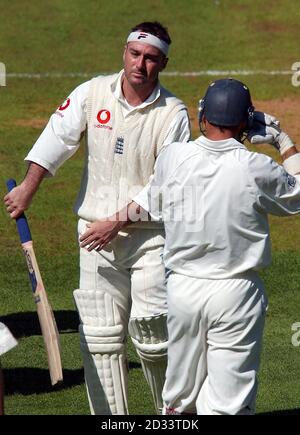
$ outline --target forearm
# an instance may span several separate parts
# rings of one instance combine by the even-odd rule
[[[284,161],[288,158],[296,154],[298,154],[298,151],[296,147],[297,146],[293,146],[293,147],[287,150],[282,156],[282,160]]]
[[[34,195],[43,179],[48,172],[45,168],[35,163],[31,163],[29,167],[26,175],[23,181],[4,197],[4,202],[7,210],[11,217],[15,219],[21,215],[29,206],[31,202]]]
[[[136,203],[133,200],[131,203],[113,215],[103,220],[93,222],[86,225],[86,230],[80,237],[80,244],[81,248],[85,248],[89,251],[102,249],[117,236],[118,233],[132,223],[144,220],[149,220],[147,212],[144,210]]]
[[[277,137],[275,141],[275,145],[281,155],[284,167],[287,172],[292,175],[296,175],[300,173],[300,154],[297,149],[294,143],[290,138],[285,132],[281,131]]]
[[[26,189],[28,193],[32,193],[32,197],[38,189],[44,177],[48,174],[48,170],[41,166],[33,162],[30,162],[26,175],[22,183]]]
[[[133,201],[130,203],[125,207],[121,210],[116,213],[112,218],[116,221],[119,222],[120,228],[120,229],[124,228],[133,223],[135,223],[141,221],[148,221],[150,218],[148,212],[143,209],[140,205]]]
[[[283,165],[286,171],[292,175],[300,175],[300,154],[297,149],[295,145],[294,146],[289,148],[286,152],[282,154],[282,157]]]

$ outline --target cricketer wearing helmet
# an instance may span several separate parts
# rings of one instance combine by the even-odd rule
[[[164,260],[168,273],[168,365],[163,395],[166,415],[188,413],[229,415],[254,413],[259,365],[267,299],[258,271],[271,263],[268,213],[280,216],[293,215],[300,212],[300,155],[289,137],[280,130],[279,123],[273,117],[254,110],[247,86],[237,80],[223,79],[211,84],[200,104],[200,124],[203,135],[183,146],[178,143],[170,144],[158,158],[151,187],[140,193],[133,201],[151,213],[153,217],[164,221],[166,236]],[[268,156],[248,151],[241,139],[245,132],[253,143],[263,142],[272,143],[282,154],[283,166],[276,163]]]
[[[167,65],[170,40],[167,30],[159,23],[145,22],[134,27],[127,38],[123,56],[124,69],[117,74],[97,77],[77,87],[51,118],[46,128],[26,158],[31,163],[25,181],[5,197],[7,208],[13,218],[17,217],[28,205],[42,178],[47,174],[54,175],[58,167],[78,149],[81,136],[85,132],[87,139],[87,150],[83,177],[75,209],[80,219],[78,227],[80,244],[80,284],[74,295],[81,322],[79,329],[85,376],[91,412],[95,414],[128,414],[126,338],[129,333],[140,357],[144,373],[152,392],[157,413],[163,407],[161,394],[164,381],[167,357],[167,347],[165,270],[162,260],[164,237],[163,225],[153,222],[138,223],[119,233],[118,213],[148,182],[153,171],[155,160],[163,148],[171,142],[188,140],[190,136],[189,121],[186,108],[181,101],[160,85],[158,75]],[[104,248],[103,240],[109,240],[113,234],[117,238]],[[117,211],[117,218],[110,218]]]

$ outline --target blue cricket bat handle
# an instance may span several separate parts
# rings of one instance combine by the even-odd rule
[[[22,213],[16,220],[17,227],[20,238],[22,244],[31,241],[32,239],[30,231],[28,224],[27,219],[24,213]],[[9,179],[6,183],[8,191],[10,192],[17,185],[15,180],[13,179]]]

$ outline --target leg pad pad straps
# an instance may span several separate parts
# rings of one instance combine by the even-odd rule
[[[162,397],[162,391],[165,379],[165,375],[167,363],[167,346],[168,342],[167,327],[167,314],[161,314],[157,316],[131,319],[129,323],[129,332],[133,343],[141,360],[142,365],[145,377],[151,389],[156,410],[160,414],[163,406]]]
[[[81,351],[83,356],[84,364],[86,385],[92,414],[102,415],[109,414],[117,414],[121,415],[128,414],[127,399],[127,376],[128,370],[125,349],[125,338],[124,327],[120,323],[113,325],[116,320],[120,322],[120,317],[115,315],[115,308],[112,300],[109,295],[98,295],[99,292],[76,290],[74,296],[79,313],[82,322],[79,327],[80,343]]]

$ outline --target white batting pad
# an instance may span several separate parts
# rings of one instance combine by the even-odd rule
[[[140,318],[136,318],[130,319],[129,326],[129,333],[139,355],[145,377],[151,389],[157,413],[161,415],[163,406],[162,395],[162,390],[164,385],[166,368],[167,366],[167,345],[168,341],[167,326],[167,314],[164,313],[157,316]]]
[[[128,414],[127,397],[127,376],[128,370],[125,349],[125,334],[118,307],[114,302],[110,295],[97,291],[89,290],[74,290],[74,296],[81,321],[79,328],[80,344],[84,362],[85,377],[91,411],[92,414],[101,415],[113,414],[120,415]]]
[[[17,342],[7,327],[1,322],[0,323],[0,355],[4,354],[17,345]]]
[[[74,290],[74,297],[81,321],[84,325],[95,326],[114,326],[121,323],[121,318],[120,309],[109,294],[99,290],[79,290]]]

